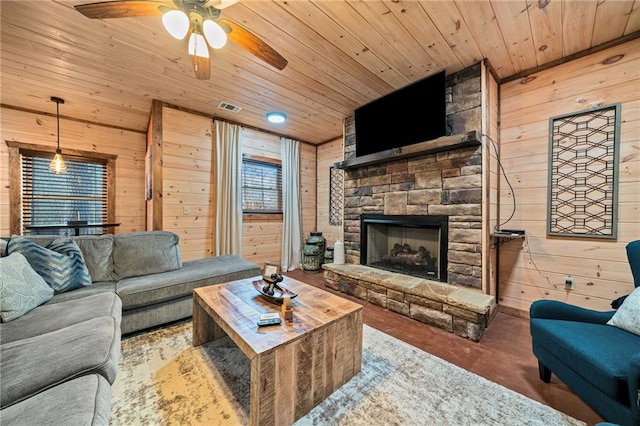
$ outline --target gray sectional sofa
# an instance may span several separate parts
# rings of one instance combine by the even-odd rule
[[[47,302],[10,321],[0,323],[0,424],[105,425],[109,423],[111,400],[111,386],[116,378],[120,356],[120,336],[186,318],[192,316],[192,293],[194,288],[260,275],[260,267],[237,256],[229,255],[182,262],[177,234],[161,231],[72,237],[80,249],[92,284],[56,294]],[[57,236],[27,236],[30,241],[46,248]]]

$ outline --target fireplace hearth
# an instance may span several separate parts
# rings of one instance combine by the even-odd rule
[[[361,218],[362,237],[360,251],[361,264],[385,270],[443,282],[447,282],[448,217],[435,215],[419,216],[363,214]]]

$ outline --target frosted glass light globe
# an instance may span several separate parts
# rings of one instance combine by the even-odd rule
[[[209,19],[206,19],[203,24],[203,31],[207,41],[212,48],[217,49],[223,47],[226,43],[227,39],[227,35],[223,29],[215,22]]]
[[[192,33],[189,40],[188,50],[189,54],[201,57],[208,58],[209,54],[208,48],[204,37],[200,34]]]
[[[189,19],[183,11],[179,10],[171,10],[163,15],[162,19],[165,29],[175,38],[180,40],[185,37],[189,29]]]

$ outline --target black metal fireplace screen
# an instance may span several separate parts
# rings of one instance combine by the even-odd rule
[[[382,269],[443,282],[447,282],[448,220],[448,216],[431,215],[425,216],[385,215],[374,215],[366,214],[361,216],[361,233],[360,256],[361,264]]]

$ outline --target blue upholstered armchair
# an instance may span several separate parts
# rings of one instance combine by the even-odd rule
[[[540,379],[548,383],[552,372],[597,412],[608,421],[622,425],[640,426],[640,336],[615,326],[606,324],[617,311],[599,312],[570,305],[562,302],[547,300],[539,300],[532,304],[530,310],[530,325],[534,355],[538,358]],[[627,255],[636,287],[640,287],[640,239],[627,244]],[[640,317],[633,319],[640,322]]]

